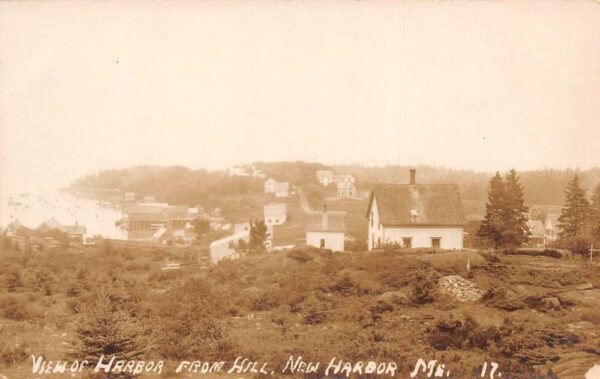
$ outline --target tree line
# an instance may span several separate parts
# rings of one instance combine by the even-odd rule
[[[488,246],[497,249],[523,246],[527,242],[531,233],[528,226],[528,208],[525,204],[525,190],[517,173],[513,168],[504,177],[498,172],[490,179],[487,197],[485,217],[477,232],[477,237]],[[582,187],[579,175],[575,173],[564,189],[565,202],[558,220],[559,234],[555,247],[569,248],[577,252],[585,252],[593,242],[600,242],[600,184],[598,184],[589,199],[584,188]]]

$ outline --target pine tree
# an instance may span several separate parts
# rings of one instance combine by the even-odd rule
[[[109,295],[104,293],[99,295],[95,302],[90,306],[84,308],[80,318],[76,324],[76,332],[80,341],[80,352],[83,358],[94,363],[103,355],[111,357],[114,355],[121,359],[132,359],[138,357],[142,352],[138,346],[137,332],[139,331],[130,315],[124,310],[114,306]]]
[[[490,179],[490,187],[488,191],[488,200],[486,203],[486,214],[477,233],[477,236],[487,241],[497,249],[503,245],[503,233],[506,229],[505,215],[506,203],[506,185],[498,171],[495,176]]]
[[[588,222],[588,232],[591,240],[593,241],[600,242],[600,184],[598,184],[592,196],[590,205],[589,209]]]
[[[566,199],[565,205],[558,220],[561,228],[560,238],[566,238],[580,236],[584,233],[587,215],[589,208],[589,204],[585,192],[580,186],[579,178],[577,174],[575,174],[572,180],[569,182],[565,191]]]
[[[524,205],[524,191],[516,171],[513,168],[506,176],[505,207],[504,212],[505,224],[506,228],[503,233],[503,245],[508,246],[519,246],[528,241],[528,237],[530,233],[527,223],[527,212],[528,208]]]
[[[268,237],[267,228],[264,221],[260,220],[252,223],[250,231],[250,240],[248,246],[248,251],[253,252],[264,252],[266,248],[265,244]]]

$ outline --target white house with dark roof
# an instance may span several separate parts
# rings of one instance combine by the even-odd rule
[[[367,211],[368,225],[368,247],[370,251],[384,244],[395,243],[406,248],[425,248],[462,249],[465,219],[461,199],[456,185],[450,184],[417,184],[415,180],[416,170],[411,169],[410,184],[376,184],[372,190]]]
[[[287,219],[287,204],[283,203],[272,203],[264,206],[264,221],[266,226],[281,225],[286,223]]]
[[[340,198],[354,198],[356,195],[356,188],[355,183],[347,181],[349,182],[343,181],[345,182],[338,182],[337,185],[337,196]]]
[[[335,211],[329,211],[325,208],[322,212],[317,211],[311,212],[306,214],[306,245],[315,247],[329,249],[333,251],[344,251],[345,212]]]

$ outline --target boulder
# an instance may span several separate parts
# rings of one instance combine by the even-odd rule
[[[594,288],[593,284],[589,283],[584,283],[576,286],[575,289],[578,290],[585,290],[592,289]]]

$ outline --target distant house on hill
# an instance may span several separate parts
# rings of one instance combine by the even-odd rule
[[[450,184],[417,184],[415,180],[416,170],[412,169],[410,173],[410,184],[376,184],[372,189],[366,216],[368,220],[368,246],[370,250],[387,243],[395,243],[406,248],[426,248],[463,249],[464,226],[465,222],[461,198],[456,185]]]
[[[323,185],[323,186],[327,186],[331,183],[333,182],[333,172],[330,170],[317,170],[317,173],[316,173],[319,183]]]
[[[231,177],[247,177],[251,176],[251,171],[245,166],[233,166],[228,169],[228,175]]]
[[[264,221],[266,226],[281,225],[286,223],[287,217],[287,204],[283,203],[271,203],[273,204],[268,204],[264,206]]]
[[[529,229],[530,233],[529,238],[529,244],[536,246],[543,246],[545,243],[545,231],[544,224],[541,220],[535,219],[531,219],[527,221],[527,225]]]
[[[338,182],[337,185],[337,196],[340,198],[354,198],[356,195],[356,187],[353,182]]]
[[[337,175],[333,175],[333,181],[336,183],[355,183],[355,179],[352,175],[346,174],[335,174]]]
[[[560,213],[549,213],[546,217],[545,223],[544,223],[546,243],[550,243],[556,241],[561,231],[560,224],[558,220],[560,216]]]
[[[277,184],[277,182],[275,179],[271,178],[270,178],[264,182],[264,192],[267,193],[275,193]]]
[[[344,251],[345,212],[333,211],[329,211],[325,208],[323,212],[311,212],[306,214],[306,245],[328,249],[335,251]]]
[[[289,183],[287,182],[279,182],[276,184],[275,193],[275,197],[278,198],[285,198],[289,196]]]

